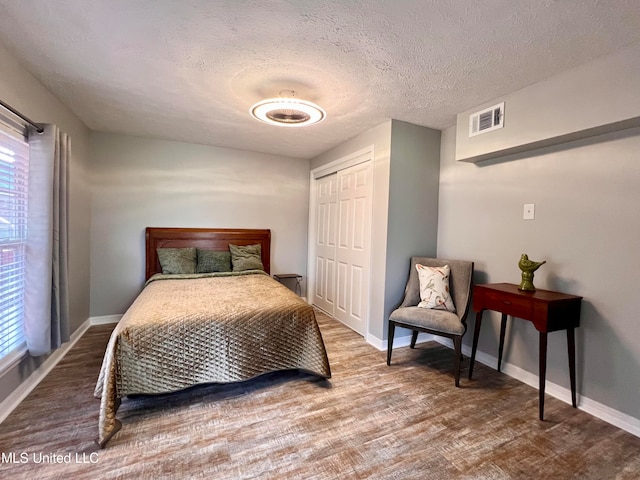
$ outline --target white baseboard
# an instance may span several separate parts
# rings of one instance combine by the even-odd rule
[[[578,395],[578,408],[600,419],[634,435],[640,438],[640,419],[630,416],[587,397]],[[501,372],[538,390],[539,384],[539,376],[514,365],[503,361]],[[546,380],[545,393],[566,403],[571,405],[571,390]],[[453,342],[449,339],[442,337],[421,333],[418,337],[417,343],[421,343],[434,340],[443,345],[453,349]],[[497,365],[497,358],[477,350],[476,361],[495,369]],[[387,342],[369,334],[366,338],[367,342],[379,350],[383,351],[387,349]],[[394,349],[410,345],[411,336],[394,336]],[[463,343],[462,350],[466,356],[471,356],[471,348]]]
[[[366,341],[377,349],[381,351],[387,351],[387,340],[383,340],[370,334],[367,334]],[[401,336],[395,335],[394,337],[393,348],[398,348],[408,346],[410,345],[411,335],[406,336],[406,335]],[[432,335],[420,332],[416,343],[422,343],[434,340],[436,337]]]
[[[121,319],[122,315],[109,315],[105,316],[91,317],[84,321],[74,332],[71,336],[70,340],[55,351],[26,379],[0,404],[0,423],[2,423],[8,416],[29,394],[64,357],[68,352],[86,332],[93,325],[100,325],[117,323]]]
[[[90,327],[90,322],[87,318],[76,330],[71,336],[70,340],[52,353],[49,356],[37,369],[14,390],[0,405],[0,423],[4,421],[8,416],[46,376],[60,361]]]
[[[628,415],[582,395],[578,395],[577,401],[579,409],[634,435],[640,438],[640,419]],[[539,390],[539,376],[514,365],[503,361],[501,371],[505,374]],[[571,390],[547,380],[545,387],[545,393],[566,403],[571,405]],[[477,350],[476,361],[495,369],[497,368],[497,358]],[[432,337],[439,343],[450,348],[454,348],[451,340],[443,337]],[[467,356],[471,356],[471,347],[463,344],[462,351]]]
[[[91,325],[96,325],[113,324],[119,322],[123,315],[121,313],[116,315],[111,315],[91,317],[88,319]]]

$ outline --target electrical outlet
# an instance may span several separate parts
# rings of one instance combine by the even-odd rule
[[[534,220],[535,216],[535,205],[533,204],[524,204],[523,213],[523,219],[526,220]]]

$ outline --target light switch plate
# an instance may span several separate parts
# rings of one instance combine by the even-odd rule
[[[534,220],[535,216],[535,204],[524,204],[523,213],[523,219],[528,220]]]

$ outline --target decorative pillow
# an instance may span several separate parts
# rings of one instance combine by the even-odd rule
[[[196,272],[196,265],[197,259],[196,252],[196,248],[192,247],[190,248],[158,248],[157,251],[158,256],[162,269],[162,273],[167,274],[191,274]]]
[[[431,309],[444,310],[455,313],[455,307],[452,300],[449,287],[450,267],[446,265],[442,267],[432,267],[416,264],[419,280],[421,301],[418,305],[418,307]]]
[[[196,273],[224,272],[228,272],[232,271],[231,260],[231,255],[229,251],[216,251],[200,249],[198,247],[197,252],[197,262]]]
[[[265,270],[261,259],[261,245],[259,244],[243,246],[239,246],[230,244],[229,247],[230,250],[232,267],[234,272],[248,270]]]

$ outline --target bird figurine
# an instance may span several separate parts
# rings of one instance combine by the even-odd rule
[[[546,263],[546,261],[538,262],[533,261],[529,259],[527,254],[522,254],[518,263],[518,266],[522,272],[521,278],[522,278],[520,285],[518,287],[519,290],[526,291],[536,291],[535,287],[533,284],[534,272],[542,265]]]

